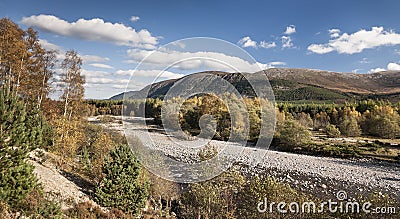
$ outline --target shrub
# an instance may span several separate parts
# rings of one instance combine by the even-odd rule
[[[283,149],[294,149],[294,148],[302,145],[307,142],[311,140],[311,133],[307,128],[303,126],[298,122],[290,119],[285,121],[283,129],[280,132],[280,141],[283,145],[282,144]]]
[[[82,202],[84,203],[79,203],[75,204],[73,208],[69,209],[66,212],[67,215],[72,218],[83,218],[90,219],[103,218],[107,218],[107,214],[102,211],[99,206],[94,206],[92,203],[88,202]]]
[[[344,119],[340,126],[340,131],[346,136],[352,137],[356,137],[361,135],[361,130],[359,125],[358,124],[357,120],[353,118],[347,118],[345,119]]]
[[[62,218],[62,213],[60,204],[55,201],[57,200],[49,200],[55,197],[49,197],[49,194],[44,194],[41,187],[36,189],[32,190],[16,209],[20,210],[24,214],[29,216],[32,218]]]
[[[242,187],[245,182],[243,175],[239,172],[230,170],[213,179],[202,182],[190,184],[188,191],[184,193],[180,196],[180,204],[179,209],[176,213],[179,218],[236,218],[235,216],[237,201],[237,196]]]
[[[218,155],[218,150],[216,146],[209,143],[201,149],[200,150],[198,153],[199,156],[201,161],[204,161],[209,160],[213,158]]]
[[[300,124],[306,127],[313,127],[313,121],[309,114],[302,112],[301,113],[297,113],[295,117],[297,121],[299,121]]]
[[[264,202],[267,198],[268,203],[275,202],[284,202],[288,203],[296,201],[297,203],[301,203],[305,200],[309,200],[310,198],[303,194],[298,192],[290,187],[289,185],[278,182],[273,178],[269,176],[263,175],[251,177],[247,182],[241,189],[238,194],[237,207],[237,218],[255,219],[260,218],[281,218],[282,215],[277,212],[271,212],[267,211],[263,213],[258,212],[257,206],[261,209],[265,208],[269,209],[269,206],[258,206],[259,202]],[[284,218],[303,218],[302,215],[297,214],[292,216],[289,212]]]
[[[110,152],[110,159],[106,160],[102,169],[105,177],[98,186],[95,191],[95,198],[96,202],[105,207],[113,207],[121,210],[125,212],[135,214],[139,212],[141,208],[143,208],[148,195],[147,188],[147,184],[142,184],[139,180],[139,175],[141,171],[141,167],[139,163],[128,146],[122,144]]]
[[[104,115],[100,117],[99,118],[100,122],[103,123],[110,123],[114,122],[115,119],[112,117],[108,115]]]
[[[12,218],[12,213],[9,208],[9,206],[5,203],[1,201],[0,202],[0,219],[5,219]]]
[[[109,212],[103,212],[103,211],[100,207],[93,204],[93,203],[89,201],[87,202],[86,202],[75,204],[73,208],[68,209],[65,213],[69,218],[75,218],[96,219],[132,219],[135,217],[126,214],[124,213],[120,210],[112,208]]]
[[[327,137],[336,138],[340,137],[341,133],[339,129],[334,125],[332,124],[328,124],[325,129],[326,130],[326,134],[329,136]]]

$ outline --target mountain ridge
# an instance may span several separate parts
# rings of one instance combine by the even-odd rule
[[[277,100],[287,101],[300,100],[332,100],[337,102],[355,99],[377,98],[384,99],[388,99],[392,101],[400,101],[400,71],[385,71],[381,72],[364,74],[348,73],[343,73],[312,69],[292,68],[271,68],[265,70],[253,73],[230,73],[219,71],[209,71],[193,73],[192,75],[196,74],[205,73],[216,75],[229,82],[237,88],[240,93],[251,96],[251,88],[243,75],[248,74],[265,74],[269,80]],[[173,84],[187,76],[177,79],[171,79],[151,84],[138,91],[130,91],[113,96],[109,99],[119,100],[123,99],[125,93],[125,98],[142,98],[145,96],[152,98],[162,98]]]

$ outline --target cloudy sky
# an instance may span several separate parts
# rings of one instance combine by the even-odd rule
[[[152,81],[159,72],[155,66],[197,55],[211,57],[227,62],[242,63],[247,61],[219,52],[192,51],[184,51],[170,49],[158,50],[148,64],[146,69],[133,71],[141,60],[164,45],[187,37],[209,37],[221,39],[234,44],[242,48],[255,58],[261,68],[277,67],[308,68],[342,72],[366,73],[384,70],[400,70],[400,1],[396,0],[367,1],[359,0],[347,1],[343,0],[271,1],[177,1],[155,0],[117,1],[39,0],[35,1],[23,0],[19,1],[1,0],[0,5],[0,16],[9,18],[24,28],[33,27],[38,31],[42,45],[46,48],[60,51],[59,60],[66,50],[74,49],[83,57],[83,73],[86,77],[86,98],[107,98],[123,91],[133,72],[135,76],[130,86],[131,89],[139,89]],[[180,77],[185,74],[216,67],[207,62],[198,63],[193,61],[188,64],[172,67],[161,75],[161,79],[168,79]]]

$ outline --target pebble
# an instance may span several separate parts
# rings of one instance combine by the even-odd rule
[[[268,150],[246,148],[243,153],[229,157],[226,159],[240,161],[243,171],[253,174],[254,173],[267,172],[285,182],[289,182],[293,185],[301,186],[307,188],[317,188],[325,190],[329,188],[333,190],[344,190],[352,188],[364,193],[367,189],[383,190],[395,194],[398,198],[400,195],[400,164],[376,161],[367,159],[354,160],[326,157],[319,157]],[[172,137],[168,137],[158,132],[149,132],[143,131],[143,127],[133,127],[136,136],[146,135],[150,136],[156,150],[160,150],[169,156],[183,162],[191,163],[195,163],[200,161],[198,154],[199,148],[176,146],[177,140]],[[216,141],[212,140],[210,143],[221,149],[227,150],[237,148],[237,144],[228,142]],[[259,159],[257,165],[254,164],[254,159]]]

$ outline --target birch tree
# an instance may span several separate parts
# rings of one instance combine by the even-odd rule
[[[63,115],[70,120],[72,116],[78,116],[82,108],[83,103],[84,91],[84,87],[85,79],[81,72],[82,59],[78,55],[74,50],[66,51],[65,58],[61,64],[63,71],[61,78],[61,82],[64,89],[63,93],[60,99],[64,102],[64,110]]]
[[[5,84],[8,84],[15,94],[19,97],[23,99],[28,108],[40,108],[43,100],[48,97],[51,88],[50,83],[53,76],[53,69],[55,62],[55,56],[54,51],[47,51],[40,44],[37,32],[30,28],[26,31],[25,31],[16,24],[7,18],[0,19],[0,86],[4,87]]]

